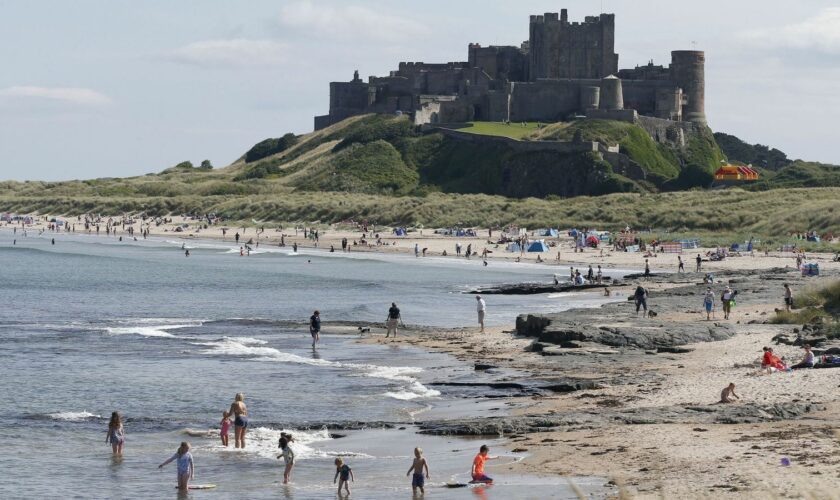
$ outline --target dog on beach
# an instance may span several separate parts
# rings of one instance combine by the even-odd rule
[[[362,326],[358,327],[359,335],[361,336],[365,334],[366,333],[370,333],[370,328],[368,327],[360,327]]]
[[[647,314],[649,318],[653,318],[657,316],[657,313],[653,310],[649,310]]]

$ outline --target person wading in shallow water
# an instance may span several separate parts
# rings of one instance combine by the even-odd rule
[[[310,318],[309,326],[312,339],[312,348],[315,349],[317,344],[320,340],[320,336],[321,322],[319,310],[315,310],[313,314]]]
[[[237,393],[235,396],[235,401],[231,404],[229,412],[234,415],[235,443],[235,448],[245,448],[246,444],[245,436],[248,425],[247,409],[244,400],[244,393]]]

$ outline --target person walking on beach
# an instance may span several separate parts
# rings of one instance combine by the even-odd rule
[[[472,251],[472,247],[471,243],[467,245],[467,246],[465,254],[466,258],[469,259],[471,255]]]
[[[113,411],[109,422],[108,429],[106,436],[106,442],[112,446],[113,456],[121,457],[123,453],[123,449],[125,441],[125,434],[121,416],[117,411]]]
[[[189,481],[194,478],[194,463],[193,458],[190,452],[190,445],[186,442],[182,442],[175,454],[163,463],[159,465],[159,470],[172,461],[176,461],[177,469],[177,473],[178,489],[183,492],[189,491]]]
[[[790,313],[793,306],[793,299],[792,290],[789,284],[784,284],[784,297],[785,311]]]
[[[415,243],[414,251],[415,255],[415,257],[419,257],[420,253],[419,244],[417,243]]]
[[[342,486],[345,487],[346,495],[350,495],[349,481],[355,481],[352,469],[348,465],[344,463],[342,458],[336,458],[334,462],[336,468],[336,472],[334,478],[334,485],[339,478],[337,494],[338,494],[340,498]]]
[[[724,319],[729,319],[731,311],[732,303],[734,301],[735,293],[728,285],[721,295],[721,301],[724,313]]]
[[[414,449],[414,459],[412,465],[407,472],[406,477],[413,473],[412,480],[412,486],[413,494],[417,495],[418,488],[422,496],[425,494],[424,487],[425,480],[429,478],[429,468],[426,460],[422,455],[423,451],[419,447]]]
[[[386,319],[386,338],[389,338],[392,331],[394,340],[396,339],[397,335],[397,328],[398,324],[401,320],[401,315],[400,310],[394,302],[392,304],[388,311],[388,315]]]
[[[650,271],[649,260],[647,259],[645,259],[645,264],[644,275],[646,278],[650,277],[651,273]]]
[[[684,263],[681,258],[682,257],[678,255],[678,273],[683,273],[685,272]]]
[[[479,295],[476,296],[477,304],[477,308],[478,322],[480,326],[480,334],[485,332],[484,322],[486,310],[486,304],[483,298]]]
[[[643,316],[644,318],[647,314],[648,310],[647,303],[648,292],[642,285],[638,285],[634,293],[634,298],[637,317],[641,307],[644,311]]]
[[[714,293],[712,291],[711,287],[707,287],[707,291],[705,292],[704,299],[704,306],[707,316],[707,321],[711,319],[711,315],[714,311],[715,301]]]
[[[696,271],[694,271],[699,273],[701,270],[702,259],[699,253],[698,253],[696,257]]]
[[[310,333],[312,337],[312,348],[315,349],[317,344],[320,340],[320,336],[321,322],[319,310],[315,310],[310,318],[309,323],[309,327]]]
[[[240,235],[239,232],[236,232],[234,238],[235,236],[235,240],[236,244],[238,244],[240,239]]]
[[[244,393],[237,393],[235,396],[235,400],[231,405],[229,411],[230,414],[234,415],[235,448],[240,448],[244,449],[246,446],[246,441],[245,436],[249,421],[247,414],[247,408],[244,402]]]

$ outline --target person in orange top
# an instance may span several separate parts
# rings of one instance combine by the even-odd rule
[[[489,448],[487,445],[482,445],[478,454],[475,456],[471,473],[473,482],[488,483],[492,483],[493,479],[485,475],[484,470],[485,461],[497,458],[495,457],[488,456]]]
[[[762,368],[774,368],[780,371],[785,371],[787,368],[780,358],[774,354],[772,348],[766,347],[763,348],[764,352],[762,362]]]

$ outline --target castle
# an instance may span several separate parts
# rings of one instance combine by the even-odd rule
[[[369,113],[409,114],[417,124],[452,123],[471,121],[530,121],[555,122],[578,116],[634,121],[640,116],[657,118],[671,122],[705,123],[704,98],[704,74],[705,56],[702,51],[673,51],[670,67],[650,64],[630,69],[618,69],[618,55],[614,50],[615,14],[588,15],[583,22],[569,22],[567,9],[558,14],[531,15],[529,39],[518,46],[482,46],[476,43],[468,44],[468,61],[431,64],[420,62],[401,62],[397,70],[384,77],[371,76],[365,83],[356,72],[352,81],[330,83],[330,114],[315,117],[315,130],[321,129],[351,116]]]

